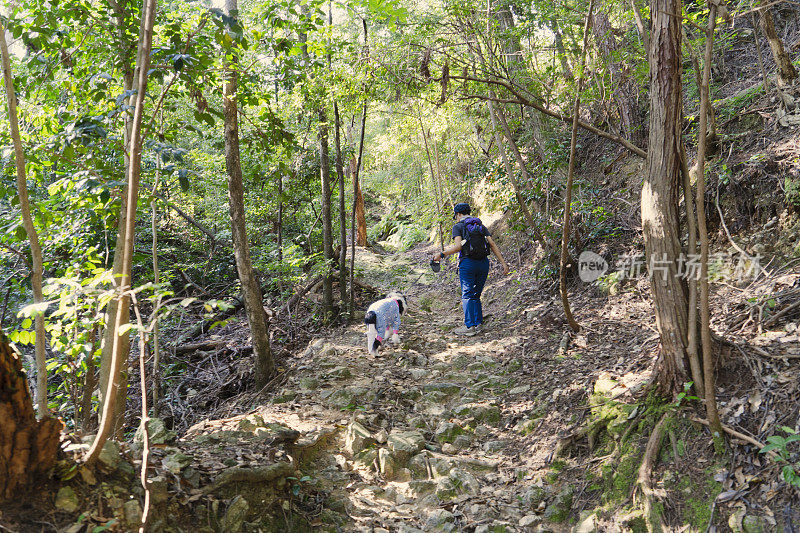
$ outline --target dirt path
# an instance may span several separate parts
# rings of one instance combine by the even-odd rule
[[[530,385],[515,382],[522,364],[517,355],[524,352],[525,338],[507,330],[503,291],[489,285],[484,296],[485,312],[492,315],[483,334],[469,338],[457,338],[449,332],[463,322],[453,269],[433,275],[424,262],[413,263],[405,256],[361,254],[358,261],[367,282],[389,289],[404,289],[409,296],[410,308],[401,330],[402,343],[396,347],[383,347],[377,357],[367,355],[364,326],[353,326],[312,342],[303,354],[299,354],[296,368],[273,405],[260,409],[261,416],[310,434],[327,434],[339,430],[302,474],[314,479],[312,484],[330,495],[328,507],[344,511],[342,529],[365,531],[456,531],[529,531],[547,518],[562,521],[571,510],[572,489],[556,494],[555,487],[531,481],[534,473],[526,470],[518,455],[525,447],[526,424],[525,411],[531,411],[522,396],[530,392]]]

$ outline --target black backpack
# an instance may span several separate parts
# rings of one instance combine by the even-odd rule
[[[468,217],[463,220],[464,226],[464,241],[462,244],[462,253],[464,257],[468,257],[477,260],[481,260],[487,257],[490,253],[490,248],[485,236],[487,230],[478,217]]]

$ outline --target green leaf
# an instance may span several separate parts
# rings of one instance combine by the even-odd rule
[[[27,318],[22,321],[21,326],[24,329],[28,329],[31,327],[32,321],[30,318]]]
[[[29,317],[38,315],[44,313],[49,306],[49,302],[42,302],[37,304],[30,304],[24,307],[19,311],[18,316],[24,316]]]

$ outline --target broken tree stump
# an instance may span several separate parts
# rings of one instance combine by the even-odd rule
[[[45,473],[54,465],[59,447],[59,439],[63,424],[59,419],[48,417],[37,422],[26,379],[19,356],[12,349],[4,335],[0,331],[0,501],[16,496],[30,486],[37,477]]]

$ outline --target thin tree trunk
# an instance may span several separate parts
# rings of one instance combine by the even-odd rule
[[[758,25],[755,12],[751,13],[751,17],[753,28],[753,33],[754,45],[756,49],[759,69],[761,73],[764,86],[765,95],[769,93],[769,80],[765,68],[758,35],[758,31],[759,25]]]
[[[650,110],[651,124],[647,157],[647,170],[644,180],[641,198],[642,225],[647,259],[650,263],[650,280],[657,326],[661,336],[661,364],[657,370],[657,378],[663,389],[672,392],[680,389],[688,376],[686,345],[688,314],[686,288],[678,276],[677,265],[681,252],[679,235],[678,198],[681,181],[681,155],[682,94],[680,70],[682,60],[680,18],[681,0],[651,0],[651,44],[649,52],[650,80]]]
[[[117,299],[116,319],[113,328],[112,336],[113,340],[111,362],[104,404],[98,433],[85,459],[87,463],[94,463],[117,422],[118,427],[123,426],[117,416],[117,392],[120,388],[123,364],[127,362],[127,349],[129,345],[127,332],[120,334],[121,327],[127,323],[129,303],[131,284],[131,273],[134,237],[135,218],[139,188],[142,142],[141,131],[149,68],[156,0],[147,0],[143,7],[137,55],[137,87],[129,148],[129,162],[127,174],[127,206],[125,232],[119,287],[121,292]],[[124,415],[124,405],[120,408]]]
[[[417,115],[418,116],[420,127],[430,171],[431,177],[431,182],[433,189],[436,204],[437,220],[439,232],[440,247],[444,251],[444,243],[441,208],[441,204],[436,184],[436,177],[432,162],[426,134],[421,117],[421,112],[419,109]]]
[[[228,45],[226,52],[226,58],[223,63],[224,76],[223,103],[226,171],[228,175],[229,209],[231,218],[232,235],[238,274],[242,285],[243,297],[252,339],[255,358],[255,378],[257,387],[262,388],[275,372],[275,365],[269,342],[267,317],[262,304],[262,292],[253,270],[246,230],[243,183],[240,156],[238,128],[238,110],[236,100],[238,73],[236,69],[237,59],[232,45]],[[238,0],[226,0],[225,9],[228,16],[232,18],[238,17]]]
[[[783,86],[789,84],[793,80],[798,78],[798,73],[792,62],[790,57],[786,52],[782,41],[776,32],[772,15],[767,6],[759,10],[762,28],[768,40],[773,57],[777,67],[778,79],[778,85]]]
[[[558,19],[554,17],[550,21],[549,25],[553,32],[554,38],[555,50],[560,61],[564,78],[570,82],[574,80],[574,76],[568,62],[568,57],[564,46],[563,39],[558,23]]]
[[[29,240],[32,260],[32,270],[31,283],[35,305],[41,305],[44,300],[42,291],[43,269],[43,261],[39,238],[33,222],[28,194],[25,165],[26,163],[20,134],[14,83],[4,26],[0,22],[0,49],[4,82],[7,102],[11,136],[13,142],[19,203],[25,231]],[[43,418],[50,413],[47,403],[47,376],[45,347],[46,335],[44,324],[44,309],[40,309],[35,316],[35,356],[37,371],[36,401],[39,417]]]
[[[335,136],[335,143],[336,157],[335,162],[338,180],[339,200],[340,247],[339,261],[340,309],[340,313],[344,315],[344,310],[347,309],[347,270],[346,266],[347,246],[346,230],[345,179],[342,159],[341,148],[340,117],[338,107],[338,103],[334,102]]]
[[[706,132],[707,141],[706,142],[707,146],[716,142],[716,126],[715,113],[709,97],[706,102],[706,110],[709,125]],[[702,71],[697,54],[693,46],[690,43],[687,47],[689,50],[692,64],[695,76],[695,81],[698,88],[700,88],[702,84]],[[687,35],[684,28],[682,36],[688,41]]]
[[[114,325],[117,321],[117,310],[122,308],[121,324],[129,323],[129,306],[118,307],[117,295],[106,305],[106,324],[102,340],[99,379],[101,407],[107,402],[106,393],[112,370],[113,351],[116,342],[120,342],[120,349],[124,354],[125,361],[119,370],[118,385],[116,389],[115,410],[112,414],[113,418],[113,433],[116,438],[121,439],[123,435],[125,406],[127,397],[128,374],[127,359],[130,348],[130,338],[128,334],[124,334],[122,339],[115,339]],[[130,66],[132,59],[137,59],[134,55],[137,51],[127,32],[125,20],[128,15],[124,2],[116,2],[113,7],[120,53],[120,61],[123,83],[124,103],[129,107],[134,86],[136,73]],[[129,195],[127,183],[122,189],[119,214],[117,224],[117,234],[112,269],[113,277],[118,296],[121,292],[122,267],[126,233],[128,207],[127,203]],[[123,139],[125,172],[127,177],[129,172],[130,162],[132,123],[131,116],[127,112],[123,114]]]
[[[358,207],[361,206],[362,215],[363,217],[363,199],[360,200],[361,196],[361,191],[359,183],[359,176],[363,152],[365,132],[365,126],[367,111],[367,103],[365,99],[362,112],[361,125],[358,156],[353,174],[354,199],[351,224],[351,251],[350,274],[350,316],[352,321],[355,317],[354,273],[355,251],[356,241],[355,237],[356,225],[356,220],[358,213]],[[359,245],[366,246],[366,231],[364,231],[364,244],[359,243]],[[361,225],[359,221],[359,240],[361,236]],[[364,20],[365,41],[366,43],[366,23]]]
[[[25,376],[19,356],[13,352],[4,335],[0,331],[0,429],[0,497],[0,501],[13,498],[18,499],[23,490],[31,488],[37,477],[45,475],[55,464],[60,444],[59,439],[63,424],[58,418],[45,417],[37,422]],[[4,29],[0,26],[0,33],[4,33]]]
[[[647,32],[647,27],[644,21],[639,7],[636,0],[630,0],[630,3],[639,34],[644,48],[645,54],[648,54],[649,48],[649,36]]]
[[[80,424],[80,428],[84,434],[90,434],[94,429],[92,405],[92,397],[94,392],[98,385],[98,381],[97,370],[95,362],[95,356],[98,332],[98,327],[95,323],[89,335],[88,341],[91,347],[91,356],[87,357],[86,362],[86,369],[81,400],[80,411],[81,415]]]
[[[160,149],[156,154],[156,169],[151,198],[151,204],[152,260],[154,285],[157,287],[160,282],[160,276],[157,249],[158,240],[157,236],[158,224],[158,215],[157,204],[155,195],[160,185],[161,163],[162,165]],[[158,417],[158,410],[160,391],[161,374],[160,371],[160,352],[159,319],[158,314],[161,302],[161,297],[159,296],[158,301],[154,309],[153,314],[152,351],[153,349],[153,385],[152,389],[154,414]],[[160,136],[163,128],[163,109],[160,118],[159,132]]]
[[[503,157],[504,162],[506,165],[506,170],[513,187],[517,201],[523,214],[524,219],[534,234],[534,238],[539,242],[546,254],[551,248],[544,236],[539,230],[537,225],[533,217],[521,192],[521,187],[510,165],[507,160],[507,156],[501,138],[502,133],[497,127],[497,119],[500,119],[508,143],[514,153],[526,183],[531,179],[525,167],[524,162],[513,140],[502,110],[499,106],[496,110],[493,102],[489,99],[489,106],[492,125],[496,135],[496,141]],[[534,206],[537,212],[542,211],[535,202]],[[490,92],[490,97],[495,98],[494,92]]]
[[[329,147],[328,142],[328,120],[327,113],[323,106],[318,110],[319,130],[319,142],[321,173],[322,204],[323,240],[323,256],[325,261],[323,283],[323,311],[325,323],[331,323],[333,316],[333,298],[331,268],[331,262],[333,258],[331,207],[331,193]]]
[[[581,54],[578,83],[573,109],[573,120],[571,136],[569,165],[566,185],[560,260],[560,288],[562,304],[568,323],[574,332],[579,332],[580,326],[574,318],[569,304],[566,279],[569,254],[568,249],[571,218],[571,209],[572,189],[575,165],[577,136],[577,119],[580,107],[580,97],[585,78],[584,70],[588,45],[589,32],[591,25],[594,0],[590,0],[588,10],[585,21],[583,47]]]
[[[705,405],[708,419],[712,428],[721,436],[723,432],[716,404],[714,376],[714,358],[710,326],[708,265],[709,247],[709,241],[706,223],[705,204],[705,173],[706,137],[707,115],[705,111],[708,105],[710,94],[709,82],[710,78],[710,66],[713,49],[713,41],[717,8],[714,3],[709,2],[710,11],[706,41],[705,62],[701,87],[700,124],[698,139],[698,148],[696,168],[697,199],[696,201],[701,254],[700,295],[701,339],[703,357],[703,371],[705,395]],[[690,328],[695,325],[689,324]]]

